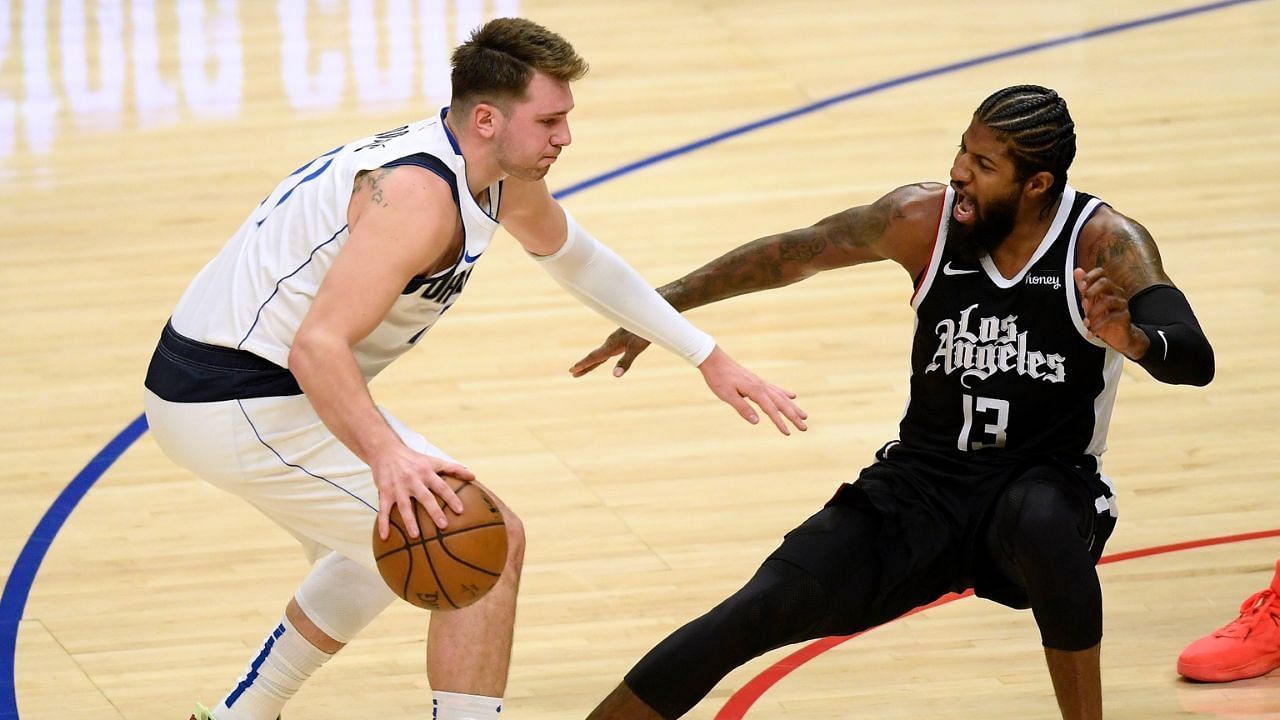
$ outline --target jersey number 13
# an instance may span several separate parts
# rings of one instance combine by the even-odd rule
[[[1004,447],[1006,443],[1006,431],[1008,426],[1010,405],[1007,400],[984,397],[975,397],[968,394],[962,395],[963,423],[957,442],[958,450],[965,451]]]

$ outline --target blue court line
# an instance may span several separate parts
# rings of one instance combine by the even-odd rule
[[[7,580],[0,601],[0,720],[18,720],[16,701],[14,669],[18,627],[35,577],[51,543],[73,510],[90,488],[106,471],[147,429],[146,417],[139,415],[87,463],[58,496],[39,522],[21,551]],[[68,716],[75,711],[68,709]]]
[[[1196,6],[1121,23],[1101,27],[992,53],[894,78],[824,99],[655,154],[572,185],[556,193],[557,198],[567,197],[592,187],[658,163],[666,161],[750,132],[816,112],[837,104],[911,83],[1006,59],[1113,34],[1260,0],[1225,0],[1218,2]]]
[[[70,482],[42,517],[17,558],[0,597],[0,720],[18,720],[15,672],[17,630],[37,572],[55,536],[84,495],[105,472],[147,429],[145,417],[140,415],[103,448]],[[834,96],[722,132],[642,159],[577,183],[554,193],[556,198],[562,199],[625,175],[747,133],[812,113],[837,104],[907,84],[1006,59],[1182,18],[1264,0],[1224,0],[1106,26],[984,55],[894,78]]]

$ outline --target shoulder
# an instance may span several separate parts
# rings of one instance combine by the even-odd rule
[[[899,263],[914,277],[927,265],[942,217],[946,185],[932,182],[907,185],[899,187],[882,197],[873,207],[878,206],[887,214],[888,222],[880,248],[882,255]]]
[[[404,200],[418,199],[423,200],[438,199],[442,196],[452,201],[453,191],[447,179],[427,167],[417,164],[405,164],[390,165],[358,172],[355,178],[353,194],[358,194],[362,192],[379,193],[385,198],[393,197]]]
[[[904,219],[910,220],[931,219],[936,221],[941,213],[942,200],[947,187],[944,183],[930,182],[922,182],[901,186],[889,192],[877,202],[887,203],[900,210]]]
[[[941,199],[945,191],[945,186],[937,183],[921,183],[898,187],[868,205],[856,206],[824,219],[818,226],[825,225],[835,227],[859,243],[866,245],[879,245],[892,233],[910,236],[925,230],[931,237],[941,214]]]
[[[567,234],[566,213],[551,194],[544,181],[524,181],[508,177],[503,181],[498,220],[508,232],[526,250],[535,255],[551,255],[563,245]]]
[[[359,227],[378,228],[380,233],[393,227],[412,235],[451,235],[458,219],[458,212],[453,190],[447,181],[428,169],[412,165],[400,165],[391,167],[380,167],[358,173],[354,182],[347,214],[348,224],[354,230]]]
[[[873,211],[883,215],[887,223],[885,237],[887,242],[895,244],[917,245],[923,242],[931,246],[942,216],[946,186],[940,183],[918,183],[898,187],[877,200],[871,207]]]
[[[424,210],[441,209],[441,215],[452,216],[456,214],[455,190],[446,179],[429,169],[420,165],[405,165],[385,166],[358,172],[354,180],[349,208],[349,222],[354,223],[371,211],[386,213],[420,212]]]
[[[1078,259],[1080,266],[1088,269],[1105,265],[1112,259],[1135,253],[1156,252],[1155,241],[1143,225],[1106,204],[1101,204],[1084,225],[1080,233]]]

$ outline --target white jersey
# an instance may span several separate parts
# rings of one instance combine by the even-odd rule
[[[287,369],[290,347],[326,273],[349,237],[347,213],[357,173],[389,165],[413,164],[428,168],[451,184],[465,231],[463,249],[451,267],[430,276],[416,277],[401,293],[382,322],[353,349],[365,379],[370,379],[413,345],[457,299],[475,264],[496,233],[500,183],[489,187],[490,208],[481,208],[467,188],[465,161],[443,120],[444,111],[439,116],[346,144],[308,162],[282,181],[249,217],[218,255],[197,275],[180,300],[170,322],[177,334],[202,343],[246,351]]]

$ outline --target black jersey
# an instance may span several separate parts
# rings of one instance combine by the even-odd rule
[[[1077,244],[1081,228],[1102,202],[1067,186],[1049,231],[1025,267],[1014,278],[1004,278],[985,254],[978,263],[961,260],[947,242],[947,229],[956,193],[948,187],[943,202],[942,217],[929,263],[919,279],[912,304],[917,314],[911,362],[910,400],[900,426],[901,447],[975,458],[1023,460],[1044,457],[1091,459],[1094,467],[1103,451],[1123,357],[1100,341],[1087,339],[1073,276]]]

